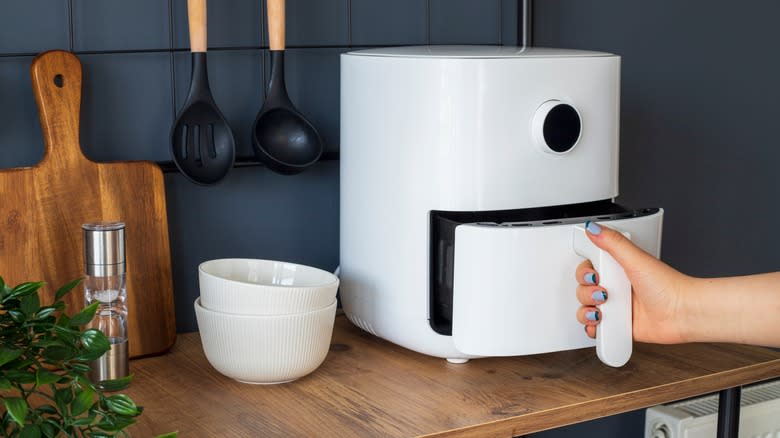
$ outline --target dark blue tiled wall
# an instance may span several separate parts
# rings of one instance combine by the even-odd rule
[[[632,207],[659,206],[665,209],[662,259],[686,273],[706,277],[777,271],[780,266],[780,235],[776,232],[780,209],[780,180],[778,172],[780,153],[776,132],[780,89],[775,85],[780,74],[780,60],[776,55],[780,29],[775,23],[780,13],[780,3],[769,1],[738,4],[725,0],[693,0],[681,2],[630,0],[547,0],[534,2],[534,43],[538,45],[600,50],[622,55],[621,143],[620,160],[620,202]],[[644,415],[640,411],[539,434],[547,438],[578,436],[597,437],[643,437]]]
[[[72,0],[73,39],[75,51],[100,51],[123,50],[156,49],[169,47],[169,30],[168,5],[166,1],[154,0]]]
[[[159,161],[169,159],[168,144],[168,132],[174,119],[172,112],[172,91],[170,85],[170,69],[169,54],[163,52],[116,53],[80,55],[84,71],[82,106],[82,147],[85,155],[95,161],[146,159]]]
[[[501,37],[501,2],[477,0],[430,0],[430,43],[435,44],[455,43],[460,44],[499,44]],[[465,15],[463,11],[470,11]]]
[[[0,52],[5,54],[28,53],[54,49],[67,49],[69,42],[69,36],[68,5],[66,1],[36,0],[15,1],[2,3],[4,11],[0,16]]]
[[[29,56],[0,58],[0,168],[32,166],[41,160],[44,152],[42,134],[38,118],[37,108],[31,90],[32,85],[29,69],[33,57]]]
[[[207,9],[207,20],[209,25],[208,34],[209,45],[213,48],[228,47],[253,47],[264,44],[266,40],[264,35],[265,23],[261,18],[263,9],[261,0],[229,0],[229,2],[212,3]],[[173,47],[179,49],[189,49],[189,37],[187,21],[187,0],[172,0]]]
[[[428,3],[420,0],[395,0],[391,2],[384,0],[353,0],[351,4],[351,23],[352,43],[358,45],[388,44],[399,45],[411,45],[426,44],[428,40]]]
[[[52,49],[75,50],[83,64],[84,83],[81,122],[82,150],[94,161],[131,160],[170,161],[169,130],[189,88],[190,63],[186,0],[27,0],[6,3],[0,18],[0,168],[30,166],[42,159],[43,144],[29,76],[29,65],[36,53]],[[187,332],[196,328],[191,302],[198,295],[197,265],[204,260],[220,257],[249,257],[289,260],[332,270],[338,265],[338,161],[319,163],[299,176],[282,177],[260,167],[234,169],[221,184],[210,187],[196,186],[177,173],[165,174],[178,330]],[[287,0],[287,84],[294,103],[321,130],[328,153],[339,151],[339,55],[355,47],[436,43],[493,44],[517,44],[517,0]],[[264,1],[254,0],[211,1],[208,8],[209,76],[214,97],[234,131],[239,156],[251,156],[250,129],[263,102],[269,66]],[[143,295],[155,291],[129,291]]]

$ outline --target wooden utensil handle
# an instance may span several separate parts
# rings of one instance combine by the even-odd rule
[[[207,7],[206,0],[188,0],[188,19],[190,39],[191,52],[207,52]]]
[[[268,28],[270,50],[276,51],[285,50],[285,0],[267,0]]]
[[[38,106],[44,141],[44,156],[39,166],[43,166],[51,162],[60,168],[75,164],[87,159],[81,154],[79,136],[79,125],[82,81],[82,67],[78,58],[70,52],[62,51],[48,51],[37,56],[32,62],[31,69],[33,92]],[[67,147],[67,145],[76,145],[76,147]]]

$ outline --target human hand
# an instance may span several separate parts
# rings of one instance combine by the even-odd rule
[[[693,279],[683,274],[644,251],[615,230],[592,222],[586,222],[587,236],[595,245],[609,253],[623,268],[632,285],[633,337],[636,341],[667,344],[685,342],[684,291]],[[599,277],[590,261],[586,260],[576,268],[576,277],[579,284],[576,293],[578,299],[582,304],[577,313],[577,320],[585,326],[588,337],[595,338],[598,325],[603,316],[597,306],[604,303],[609,297],[609,292],[599,285]]]

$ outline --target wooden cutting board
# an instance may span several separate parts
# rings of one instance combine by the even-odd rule
[[[83,223],[99,221],[123,221],[126,225],[126,252],[128,308],[129,351],[131,357],[164,353],[174,344],[176,335],[169,240],[163,175],[158,166],[150,162],[94,163],[81,153],[79,129],[82,77],[81,63],[75,55],[62,51],[50,51],[37,56],[32,63],[31,71],[34,94],[38,105],[45,145],[44,158],[35,167],[0,170],[0,274],[10,286],[25,281],[46,281],[40,302],[47,304],[53,302],[54,291],[67,282],[84,276]],[[83,286],[67,296],[67,312],[73,314],[84,306]],[[113,139],[104,138],[106,144]]]

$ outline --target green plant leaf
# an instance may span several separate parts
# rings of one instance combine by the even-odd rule
[[[43,338],[35,341],[32,345],[38,348],[45,349],[53,346],[64,347],[68,346],[63,342],[57,339]]]
[[[74,315],[70,317],[69,326],[80,326],[86,324],[92,320],[101,302],[98,301],[86,307],[79,312]]]
[[[80,415],[87,411],[92,405],[95,394],[94,390],[90,388],[86,388],[80,391],[78,389],[71,405],[71,415],[75,417]]]
[[[75,329],[69,328],[70,320],[69,318],[64,326],[58,322],[53,328],[54,332],[56,332],[64,340],[71,343],[75,343],[75,341],[80,333],[79,331]]]
[[[23,323],[26,319],[24,313],[20,311],[16,310],[9,310],[7,313],[12,319],[14,322],[19,323]]]
[[[97,426],[105,431],[112,432],[121,430],[125,428],[130,425],[135,423],[135,420],[131,417],[119,415],[120,416],[107,416],[102,419],[97,425]]]
[[[66,346],[59,346],[55,345],[50,347],[45,348],[42,353],[42,357],[46,360],[52,363],[56,363],[68,360],[74,356],[76,352],[73,348]]]
[[[100,330],[94,329],[88,329],[81,334],[81,343],[85,351],[79,356],[85,360],[94,360],[101,356],[110,349],[110,343],[108,339]]]
[[[80,363],[76,362],[72,362],[74,363],[70,363],[69,367],[74,370],[81,373],[88,373],[91,371],[91,367],[85,364]]]
[[[35,382],[35,374],[29,372],[23,371],[16,369],[6,370],[5,377],[14,382],[18,384],[30,384]]]
[[[113,395],[105,399],[105,402],[110,411],[114,412],[121,415],[134,416],[139,414],[140,412],[134,401],[128,396],[124,394],[119,394],[117,395]]]
[[[19,438],[41,438],[41,431],[38,425],[31,424],[24,427],[19,435],[18,434]]]
[[[7,412],[13,420],[20,425],[23,426],[26,419],[29,408],[26,400],[22,398],[15,397],[13,398],[5,398],[3,402]]]
[[[41,308],[37,313],[35,316],[35,320],[41,320],[45,319],[53,314],[53,313],[57,311],[57,307],[50,307],[46,306],[48,307]]]
[[[40,425],[43,435],[48,438],[55,438],[58,432],[58,428],[54,426],[48,422],[45,422]]]
[[[22,360],[21,358],[8,364],[9,366],[13,365],[13,369],[23,371],[21,370],[25,370],[33,364],[35,363],[35,360],[31,358],[26,359]],[[28,374],[35,375],[32,372]]]
[[[0,276],[0,303],[4,302],[5,298],[9,294],[11,290],[5,283],[4,279]]]
[[[13,288],[9,294],[5,297],[4,301],[13,298],[21,298],[30,294],[36,293],[37,290],[45,284],[45,282],[26,282],[18,285]]]
[[[156,436],[155,438],[174,438],[178,437],[178,431],[174,431],[176,432],[172,432]]]
[[[111,392],[120,391],[126,389],[129,385],[133,377],[134,376],[130,375],[125,377],[117,379],[110,380],[106,380],[99,382],[98,386],[103,389],[103,391]]]
[[[10,380],[4,377],[0,377],[0,391],[6,391],[11,389],[12,387]]]
[[[43,368],[39,368],[36,372],[36,387],[41,387],[39,386],[51,384],[58,382],[61,378],[60,375],[53,373]]]
[[[40,413],[55,415],[57,414],[57,411],[55,407],[49,404],[45,404],[37,407],[36,410]]]
[[[67,407],[73,399],[72,387],[63,387],[55,391],[55,402],[59,411],[63,415],[67,413]]]
[[[91,425],[95,420],[94,416],[90,416],[92,417],[86,417],[77,419],[71,423],[75,426],[82,426]]]
[[[23,351],[21,350],[14,349],[0,348],[0,367],[16,359],[21,355]]]
[[[69,293],[70,291],[82,281],[82,278],[78,278],[66,284],[59,288],[55,294],[55,300],[59,300]]]
[[[29,317],[32,317],[40,308],[40,301],[39,297],[37,293],[32,293],[34,294],[27,295],[20,299],[21,302],[20,307],[22,312]]]

